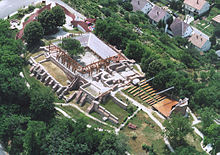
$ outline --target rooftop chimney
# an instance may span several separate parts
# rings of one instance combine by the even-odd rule
[[[201,43],[203,39],[201,37]]]
[[[199,0],[197,0],[197,4],[199,4]]]
[[[138,5],[140,5],[140,1],[138,1]]]
[[[196,35],[197,40],[198,39],[198,35]]]

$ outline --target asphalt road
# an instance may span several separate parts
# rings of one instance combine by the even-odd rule
[[[1,0],[0,3],[0,18],[4,18],[8,16],[10,14],[25,6],[27,6],[40,0]]]

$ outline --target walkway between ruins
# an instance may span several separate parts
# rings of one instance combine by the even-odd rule
[[[70,106],[74,107],[75,108],[80,111],[80,112],[84,114],[88,117],[100,123],[108,126],[116,130],[116,127],[115,127],[104,122],[90,115],[78,107],[77,105],[68,103],[67,104],[65,103],[66,104],[60,103],[54,103],[55,105]]]
[[[152,114],[152,112],[153,110],[147,108],[143,105],[133,99],[122,92],[120,93],[127,98],[136,106],[141,109],[146,113],[147,113],[150,118],[160,127],[163,132],[165,129],[165,128]],[[166,145],[167,145],[171,152],[174,152],[174,150],[170,144],[167,138],[165,136],[164,139]]]

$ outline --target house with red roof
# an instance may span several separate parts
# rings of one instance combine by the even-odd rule
[[[184,0],[184,5],[185,13],[188,14],[195,16],[193,15],[198,15],[200,16],[207,12],[210,8],[210,4],[205,0]]]
[[[194,47],[200,51],[203,51],[204,52],[209,50],[211,46],[211,41],[210,43],[209,39],[206,38],[200,34],[195,33],[189,38],[189,42],[191,42],[191,43]]]
[[[212,18],[213,24],[215,25],[220,24],[220,14]]]
[[[170,26],[170,31],[168,31],[168,33],[175,37],[178,36],[185,38],[191,35],[193,31],[192,27],[188,24],[186,23],[182,20],[178,18],[175,18],[171,25]]]
[[[132,0],[131,3],[133,7],[133,11],[135,12],[138,11],[142,11],[144,14],[148,14],[151,9],[153,8],[154,4],[147,0]]]
[[[167,21],[171,16],[166,10],[156,5],[154,5],[154,6],[148,14],[148,16],[152,22],[152,24],[157,25],[160,21],[164,21],[162,22],[167,23]]]

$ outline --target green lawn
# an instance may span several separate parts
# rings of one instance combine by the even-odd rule
[[[149,146],[153,145],[154,151],[155,152],[160,155],[164,154],[165,150],[166,150],[166,146],[164,142],[163,137],[161,134],[162,132],[160,128],[151,120],[147,114],[142,111],[139,111],[136,116],[132,118],[129,122],[130,122],[138,127],[137,128],[136,130],[133,130],[127,127],[127,126],[123,128],[120,132],[125,135],[129,137],[129,144],[131,148],[131,153],[134,154],[145,154],[145,151],[142,150],[142,144],[146,144]],[[131,139],[132,133],[136,133],[137,137],[134,141],[132,138]]]
[[[194,22],[193,25],[194,26],[200,30],[201,31],[210,36],[213,34],[215,27],[212,23],[212,18],[218,15],[220,11],[220,9],[215,6],[210,10],[210,11],[207,16],[201,18],[205,18],[201,20],[198,21],[200,22]]]
[[[188,145],[195,147],[196,150],[200,152],[204,152],[203,149],[202,149],[200,144],[202,140],[202,138],[198,136],[194,131],[193,133],[189,134],[187,134],[185,138],[184,138]]]
[[[100,105],[102,106],[107,110],[117,117],[118,117],[119,120],[119,124],[121,124],[124,120],[127,116],[128,118],[129,113],[125,110],[120,107],[116,104],[115,104],[111,98],[108,98],[106,102],[105,102]]]
[[[83,119],[87,122],[94,127],[97,127],[108,130],[112,130],[114,129],[110,127],[100,123],[86,116],[75,108],[70,106],[56,106],[63,110],[73,118],[77,120],[79,119]]]
[[[124,96],[119,92],[118,91],[115,95],[115,97],[116,97],[123,102],[127,104],[130,104],[130,101]]]

